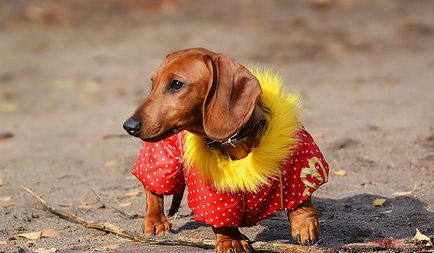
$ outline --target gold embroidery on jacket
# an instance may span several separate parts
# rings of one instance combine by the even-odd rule
[[[313,157],[309,159],[309,167],[302,168],[300,175],[301,181],[308,187],[303,191],[303,196],[308,196],[312,195],[308,188],[311,188],[315,190],[319,188],[320,185],[328,181],[327,173],[324,166],[321,161],[318,157]],[[308,180],[308,176],[309,174],[312,178],[316,178],[320,183],[321,184],[317,184]],[[324,177],[319,173],[317,167],[316,169],[316,164],[318,164],[321,169],[323,173]]]

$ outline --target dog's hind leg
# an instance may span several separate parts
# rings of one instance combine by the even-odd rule
[[[176,194],[173,195],[171,206],[169,210],[168,215],[169,218],[176,214],[178,212],[181,202],[183,198],[184,190],[180,193]]]

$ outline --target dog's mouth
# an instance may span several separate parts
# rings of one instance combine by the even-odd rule
[[[175,127],[161,133],[158,132],[160,132],[160,128],[153,132],[156,132],[153,134],[151,134],[151,137],[138,137],[144,141],[149,142],[158,142],[180,132],[182,130],[178,127]]]

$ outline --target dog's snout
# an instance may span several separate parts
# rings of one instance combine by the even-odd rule
[[[139,132],[142,124],[140,119],[134,118],[129,118],[128,121],[127,119],[123,125],[123,127],[128,133],[129,134],[134,136],[138,136],[137,135]]]

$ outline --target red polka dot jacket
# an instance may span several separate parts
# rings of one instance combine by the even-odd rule
[[[270,185],[264,186],[256,193],[236,193],[232,194],[218,192],[203,181],[195,168],[184,168],[185,164],[183,156],[184,150],[184,133],[182,132],[156,143],[145,142],[140,151],[132,172],[142,183],[146,189],[156,194],[168,195],[182,192],[187,184],[188,192],[188,204],[192,211],[196,220],[216,227],[227,226],[231,227],[246,226],[251,226],[281,210],[292,210],[308,199],[313,192],[321,185],[327,181],[329,168],[321,152],[308,132],[303,129],[295,134],[299,142],[285,160],[281,162],[281,178],[270,179]]]

